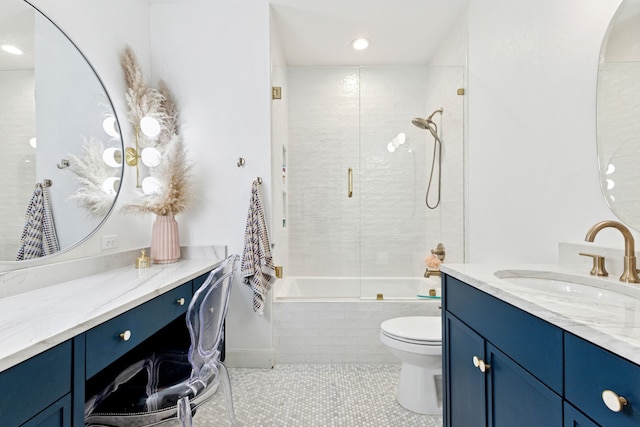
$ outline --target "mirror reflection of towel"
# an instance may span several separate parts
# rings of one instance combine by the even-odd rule
[[[249,285],[253,291],[253,311],[261,315],[263,314],[265,297],[275,279],[275,270],[270,250],[270,245],[268,237],[263,206],[261,198],[260,184],[256,179],[252,185],[252,194],[246,223],[244,248],[241,265],[241,271],[244,282]]]
[[[59,244],[52,215],[47,187],[39,183],[36,184],[25,215],[25,222],[21,238],[21,241],[16,260],[23,260],[36,258],[51,254],[59,251]]]

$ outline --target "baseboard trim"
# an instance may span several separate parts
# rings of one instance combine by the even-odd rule
[[[274,349],[231,349],[227,348],[225,355],[225,364],[227,367],[250,368],[260,368],[271,369],[274,365]]]

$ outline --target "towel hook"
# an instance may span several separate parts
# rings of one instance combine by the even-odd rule
[[[237,161],[237,167],[241,167],[245,165],[245,159],[241,157],[239,157]]]
[[[257,177],[257,180],[258,184],[262,184],[262,179],[261,177]]]
[[[66,159],[61,159],[60,163],[57,164],[57,168],[59,169],[63,169],[69,167],[70,165],[70,161]]]

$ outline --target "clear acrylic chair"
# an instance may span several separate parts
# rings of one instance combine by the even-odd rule
[[[130,427],[166,425],[192,426],[192,416],[197,408],[212,397],[218,389],[221,381],[226,395],[228,413],[232,424],[236,425],[230,381],[227,369],[220,360],[220,350],[227,307],[233,276],[238,259],[238,255],[231,255],[218,267],[210,273],[205,282],[194,295],[186,313],[186,321],[191,341],[188,353],[172,352],[151,355],[133,364],[116,376],[115,380],[99,393],[88,400],[85,406],[85,426],[126,426]]]

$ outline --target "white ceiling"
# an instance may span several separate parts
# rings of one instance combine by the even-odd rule
[[[289,65],[426,65],[441,41],[466,8],[469,0],[270,0],[275,21],[283,46],[284,54]],[[372,40],[366,51],[354,51],[350,45],[351,41],[359,36]]]
[[[281,39],[288,65],[426,65],[440,43],[464,11],[469,0],[270,0],[275,23]],[[31,9],[25,2],[13,0],[0,0],[0,43],[10,42],[27,47],[27,55],[19,58],[0,51],[0,69],[22,69],[32,67],[33,23]],[[371,40],[371,46],[365,51],[354,51],[349,44],[357,37],[365,37]]]

